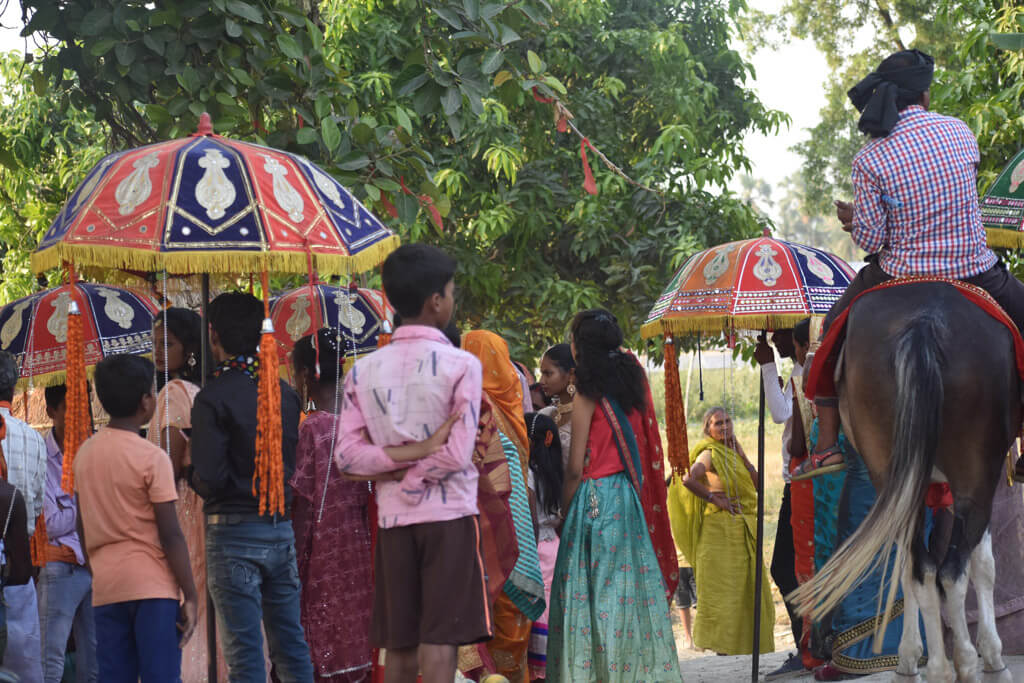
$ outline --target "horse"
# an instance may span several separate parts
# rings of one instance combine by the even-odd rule
[[[918,663],[923,652],[918,613],[922,614],[929,651],[925,674],[929,683],[978,680],[977,663],[979,649],[986,672],[998,672],[998,680],[1012,680],[1001,658],[1002,643],[996,631],[993,592],[995,570],[989,526],[994,492],[1001,483],[1004,462],[1022,421],[1022,384],[1016,369],[1014,341],[1009,328],[945,282],[922,281],[869,291],[854,301],[849,312],[846,340],[838,358],[836,371],[841,420],[848,439],[864,460],[878,495],[869,515],[815,576],[790,595],[801,613],[820,618],[830,611],[872,570],[894,564],[878,595],[881,618],[875,632],[877,649],[890,617],[900,578],[904,594],[904,616],[896,680],[906,681],[918,678]],[[924,534],[926,490],[932,481],[947,482],[953,498],[953,522],[947,546],[926,548]],[[970,641],[964,605],[969,579],[973,580],[979,604],[978,651]],[[954,671],[944,651],[940,603],[944,594],[954,636]]]

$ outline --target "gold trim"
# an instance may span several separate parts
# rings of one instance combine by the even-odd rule
[[[991,247],[1002,248],[1017,249],[1024,248],[1024,232],[1020,231],[1000,228],[985,228],[987,244]]]
[[[688,315],[684,317],[667,317],[672,314],[668,312],[666,316],[645,323],[641,329],[641,335],[646,339],[669,334],[684,334],[700,332],[713,333],[729,330],[750,330],[759,331],[769,329],[781,329],[790,327],[809,317],[817,317],[817,314],[810,315],[801,313],[773,314],[746,314],[742,315],[724,314],[710,314]]]

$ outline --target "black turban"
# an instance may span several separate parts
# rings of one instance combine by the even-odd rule
[[[912,50],[894,54],[885,60],[877,71],[872,72],[847,92],[852,103],[862,114],[858,123],[859,130],[875,137],[886,137],[898,121],[898,99],[909,100],[919,96],[930,88],[934,70],[934,61],[932,57],[918,50]],[[906,66],[886,66],[890,62],[902,63]]]

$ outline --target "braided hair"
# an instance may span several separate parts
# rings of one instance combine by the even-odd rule
[[[575,349],[576,372],[576,386],[579,393],[594,401],[599,401],[605,397],[615,400],[626,414],[633,410],[642,411],[646,403],[646,379],[643,369],[635,358],[621,349],[624,339],[623,333],[614,315],[603,309],[590,309],[577,314],[571,324],[571,334]]]
[[[563,468],[562,451],[557,426],[551,418],[540,413],[527,413],[524,418],[529,431],[530,445],[530,456],[529,467],[534,476],[536,498],[539,508],[554,516],[559,512],[563,477]]]

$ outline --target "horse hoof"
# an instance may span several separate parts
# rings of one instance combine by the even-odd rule
[[[916,673],[912,674],[904,674],[897,671],[893,675],[891,679],[891,683],[923,683],[920,675]]]
[[[1005,667],[998,671],[983,671],[982,681],[985,683],[1013,683],[1013,677],[1008,667]]]

